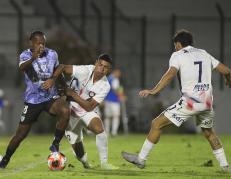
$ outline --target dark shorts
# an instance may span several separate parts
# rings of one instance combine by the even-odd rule
[[[55,115],[50,113],[49,113],[49,109],[50,109],[52,105],[55,101],[57,99],[51,99],[51,100],[41,103],[37,104],[33,104],[24,102],[24,108],[21,114],[20,124],[30,124],[36,122],[38,118],[41,113],[41,112],[45,111],[47,112],[52,115]]]

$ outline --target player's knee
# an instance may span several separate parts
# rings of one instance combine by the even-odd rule
[[[157,129],[157,130],[161,129],[161,126],[159,122],[155,119],[153,119],[151,125],[152,129]]]
[[[99,134],[103,132],[104,132],[104,131],[103,127],[99,126],[96,126],[94,130],[95,134]]]
[[[89,124],[88,127],[89,131],[90,130],[96,134],[100,134],[100,133],[104,132],[104,128],[102,122],[100,118],[93,118]]]
[[[69,108],[65,107],[62,107],[60,110],[60,114],[67,120],[69,119],[70,112]]]
[[[104,129],[101,123],[96,123],[92,129],[93,129],[92,132],[96,133],[94,134],[99,134],[105,131],[104,130]]]

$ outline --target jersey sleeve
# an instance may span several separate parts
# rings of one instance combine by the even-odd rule
[[[31,54],[29,52],[25,51],[21,53],[20,56],[19,62],[19,66],[25,62],[31,59]]]
[[[215,69],[218,65],[220,62],[211,55],[209,53],[209,58],[211,59],[212,69]]]
[[[100,92],[96,94],[96,95],[92,98],[100,104],[104,99],[106,97],[110,90],[110,85],[106,83],[103,85],[102,85],[99,91]]]
[[[176,54],[174,53],[173,53],[169,61],[169,67],[174,67],[179,70],[180,67],[179,62],[179,61]]]
[[[76,65],[73,65],[73,70],[72,77],[74,77],[78,79],[81,78],[89,73],[89,70],[86,65],[78,65],[80,66]]]

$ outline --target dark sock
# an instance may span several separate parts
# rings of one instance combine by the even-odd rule
[[[9,160],[13,154],[15,150],[13,150],[8,147],[6,151],[6,153],[4,157],[5,159]]]
[[[55,132],[55,136],[52,144],[57,145],[59,145],[60,142],[63,136],[64,136],[65,130],[61,130],[56,128]]]
[[[11,157],[13,154],[15,150],[13,150],[9,149],[9,146],[6,151],[6,153],[3,157],[0,163],[0,168],[5,168],[9,162]]]
[[[74,151],[77,157],[80,159],[84,156],[85,152],[84,150],[83,143],[81,142],[77,143],[76,142],[73,146]]]

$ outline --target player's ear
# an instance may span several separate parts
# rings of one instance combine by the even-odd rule
[[[112,70],[112,69],[111,65],[108,71],[107,75],[111,74]]]

